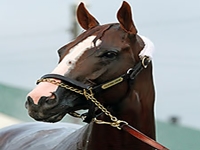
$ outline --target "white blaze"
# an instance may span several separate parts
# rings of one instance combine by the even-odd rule
[[[78,60],[84,53],[86,51],[89,49],[93,48],[95,46],[93,42],[93,40],[97,37],[95,36],[90,36],[69,50],[69,52],[58,65],[52,72],[53,73],[62,75],[67,74],[74,68],[75,68],[76,63]],[[36,88],[31,91],[28,95],[29,96],[33,99],[34,103],[37,104],[39,100],[42,96],[46,96],[47,97],[52,95],[52,92],[56,91],[57,88],[59,88],[55,85],[47,82],[42,82],[36,86]],[[98,46],[101,44],[101,40],[98,39],[96,42],[96,46]]]
[[[94,40],[96,36],[91,36],[87,38],[83,41],[79,43],[71,49],[70,50],[69,52],[58,65],[53,71],[52,73],[54,73],[62,75],[69,73],[75,66],[77,61],[82,55],[85,51],[94,47],[94,45],[93,40]],[[102,40],[97,40],[96,42],[96,46],[100,45],[101,41]]]

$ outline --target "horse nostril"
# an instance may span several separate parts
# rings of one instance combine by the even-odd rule
[[[25,103],[25,107],[27,110],[29,106],[34,104],[33,99],[29,96],[28,95],[27,100]]]
[[[52,91],[51,96],[47,97],[46,102],[46,103],[50,105],[55,104],[58,102],[57,96],[55,92],[53,92]]]
[[[48,99],[57,99],[57,97],[55,93],[56,92],[51,92],[51,96],[48,97]]]
[[[53,91],[50,96],[47,97],[43,96],[40,98],[37,105],[35,104],[34,103],[33,98],[29,96],[27,97],[27,101],[25,103],[25,108],[28,109],[38,106],[39,109],[39,107],[41,108],[45,108],[45,109],[54,107],[56,104],[57,106],[58,100],[57,96]]]

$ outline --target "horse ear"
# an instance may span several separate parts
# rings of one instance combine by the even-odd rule
[[[129,4],[127,2],[123,1],[123,3],[120,9],[118,10],[117,17],[121,27],[123,29],[127,32],[131,34],[137,35],[135,34],[137,34],[137,30],[133,22],[132,17],[131,8]]]
[[[99,23],[87,10],[82,2],[81,2],[78,7],[77,10],[77,17],[78,21],[82,28],[86,30],[90,29],[99,25]]]

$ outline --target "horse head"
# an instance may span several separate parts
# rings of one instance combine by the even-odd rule
[[[58,50],[59,58],[59,62],[56,68],[52,71],[50,75],[47,75],[38,80],[38,84],[27,96],[26,107],[28,110],[30,116],[39,121],[56,122],[60,120],[68,113],[83,109],[91,109],[96,110],[96,106],[84,95],[84,92],[94,89],[95,93],[92,93],[99,103],[106,107],[117,106],[118,110],[123,109],[123,105],[117,105],[121,103],[125,104],[124,100],[128,96],[130,91],[136,90],[140,88],[140,84],[136,81],[132,82],[129,75],[134,71],[134,66],[139,63],[144,56],[148,56],[148,60],[150,60],[152,51],[151,50],[152,43],[148,39],[137,34],[137,30],[132,19],[131,9],[128,3],[124,2],[123,3],[117,14],[118,23],[115,23],[100,25],[96,19],[88,12],[83,3],[80,4],[77,9],[77,18],[80,25],[86,31],[81,34],[73,41]]]

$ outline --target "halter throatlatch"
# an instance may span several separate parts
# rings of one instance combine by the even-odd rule
[[[75,112],[68,113],[71,115],[75,117],[81,118],[84,120],[82,121],[87,120],[88,124],[91,120],[94,122],[98,124],[106,124],[116,128],[120,130],[122,129],[142,141],[159,150],[168,150],[168,149],[154,140],[145,135],[136,129],[130,126],[126,121],[120,120],[119,120],[108,111],[94,96],[96,94],[102,92],[102,91],[114,86],[126,80],[130,80],[131,81],[135,79],[135,78],[143,69],[148,67],[148,65],[151,61],[150,57],[145,56],[143,57],[142,57],[140,62],[139,62],[132,68],[128,69],[127,73],[124,74],[119,77],[116,78],[105,83],[92,87],[89,86],[75,80],[56,74],[49,74],[45,75],[40,79],[37,82],[37,84],[41,82],[48,82],[66,89],[76,93],[82,95],[88,100],[89,100],[103,112],[106,116],[110,117],[111,122],[107,122],[102,120],[98,120],[96,117],[87,119],[87,114],[85,114],[81,115]],[[58,79],[62,81],[63,82],[59,82],[53,79]]]

